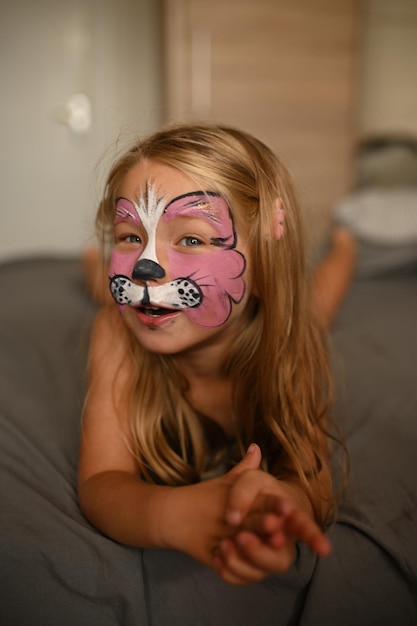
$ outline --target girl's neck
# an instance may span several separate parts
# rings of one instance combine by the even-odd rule
[[[228,436],[236,436],[236,430],[233,417],[232,404],[232,391],[231,382],[225,375],[223,370],[224,354],[224,349],[217,346],[210,346],[192,354],[182,355],[177,355],[175,359],[177,366],[188,382],[186,397],[188,401],[195,410],[218,424]]]
[[[223,368],[225,349],[223,345],[212,345],[201,348],[197,348],[175,356],[174,358],[176,365],[181,373],[185,376],[190,385],[197,381],[201,383],[224,379]]]
[[[191,384],[185,396],[195,411],[214,421],[221,427],[227,436],[232,438],[236,436],[236,424],[233,416],[232,393],[231,385],[230,381],[224,378],[212,379],[195,379]]]

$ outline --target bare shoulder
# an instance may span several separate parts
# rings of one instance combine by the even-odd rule
[[[127,349],[127,338],[124,324],[116,307],[112,305],[101,308],[97,315],[93,325],[91,338],[90,355],[93,358],[97,356],[103,356],[108,351],[113,354],[117,358],[123,349]]]
[[[90,348],[89,363],[89,382],[86,406],[88,409],[92,400],[96,404],[104,400],[107,406],[114,405],[117,397],[116,405],[122,405],[123,390],[132,375],[132,365],[130,346],[130,339],[123,321],[116,307],[110,305],[99,312],[93,326]]]
[[[115,306],[109,305],[101,310],[96,317],[93,327],[91,336],[88,368],[89,378],[89,388],[98,384],[109,385],[110,381],[122,380],[124,375],[125,381],[130,378],[132,365],[131,358],[130,337],[120,314]]]
[[[82,432],[80,456],[80,479],[85,480],[91,475],[105,471],[118,470],[136,472],[136,464],[129,450],[129,410],[124,389],[131,374],[131,364],[128,339],[124,324],[115,306],[109,306],[100,311],[94,323],[91,340],[89,367],[89,380],[82,421]]]

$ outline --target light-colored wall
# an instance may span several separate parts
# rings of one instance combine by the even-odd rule
[[[63,254],[74,253],[91,238],[93,230],[93,217],[105,167],[116,152],[109,148],[121,134],[119,143],[130,141],[134,134],[148,132],[160,125],[162,100],[160,4],[157,0],[16,0],[0,3],[0,62],[1,102],[0,129],[1,142],[0,167],[1,203],[0,258],[56,252]],[[87,95],[91,104],[91,127],[84,133],[73,132],[65,122],[65,104],[71,96],[80,93]]]
[[[128,142],[134,134],[151,131],[164,121],[160,0],[18,0],[0,3],[0,78],[1,82],[0,121],[0,176],[1,196],[0,259],[32,254],[77,252],[92,237],[94,212],[104,173],[115,152],[109,147],[120,134],[119,143]],[[369,5],[369,18],[364,26],[365,46],[363,56],[361,106],[359,112],[359,130],[365,134],[389,130],[402,130],[417,133],[417,0],[362,0]],[[92,104],[92,125],[88,132],[76,135],[62,121],[63,106],[70,96],[80,92],[87,94]]]
[[[386,132],[403,132],[417,135],[417,0],[368,0],[367,18],[363,26],[364,42],[359,120],[360,131],[365,135]]]

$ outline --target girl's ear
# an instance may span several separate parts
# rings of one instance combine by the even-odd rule
[[[282,207],[282,201],[279,197],[275,203],[274,212],[275,234],[276,239],[280,239],[284,235],[285,229],[284,225],[285,213]]]

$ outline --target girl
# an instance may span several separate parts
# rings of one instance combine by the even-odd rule
[[[321,332],[310,311],[299,211],[287,170],[266,146],[246,133],[220,126],[185,125],[165,129],[134,145],[111,169],[96,221],[104,242],[111,242],[110,288],[114,301],[100,311],[93,330],[79,469],[79,499],[84,514],[102,532],[115,540],[135,546],[180,549],[218,572],[221,579],[238,585],[260,580],[271,573],[284,571],[293,563],[296,541],[304,541],[319,555],[325,556],[331,548],[323,530],[335,507],[327,459],[327,424],[331,396],[329,369]]]

